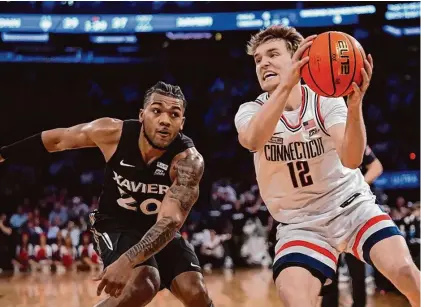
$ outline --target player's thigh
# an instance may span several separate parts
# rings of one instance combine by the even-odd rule
[[[273,267],[273,277],[276,283],[279,294],[285,303],[294,304],[300,304],[306,300],[310,302],[316,300],[322,286],[329,280],[334,280],[337,264],[339,254],[337,250],[330,245],[327,238],[322,235],[318,228],[308,224],[304,225],[299,228],[293,228],[297,226],[281,226],[278,231],[278,241],[275,248],[275,255]]]
[[[177,290],[173,294],[180,294],[180,297],[184,292],[199,291],[205,291],[203,279],[201,272],[201,268],[197,257],[191,245],[178,234],[177,234],[175,238],[163,249],[155,256],[158,264],[162,286],[172,291],[173,289]],[[184,274],[186,273],[192,273],[190,274]]]
[[[380,242],[390,238],[397,237],[392,240],[399,243],[396,249],[398,250],[405,249],[399,242],[403,242],[398,237],[402,237],[398,228],[391,219],[388,214],[384,213],[375,203],[366,202],[357,207],[348,218],[353,219],[352,235],[348,243],[346,252],[350,253],[358,259],[372,265],[371,256],[372,249]],[[382,251],[393,255],[395,252],[392,245],[388,244],[381,244],[386,248],[381,248]],[[404,252],[403,250],[399,252]],[[388,255],[383,256],[388,257]]]
[[[322,285],[322,281],[311,273],[310,269],[300,266],[290,266],[283,269],[277,277],[275,282],[278,293],[281,300],[286,306],[300,306],[305,307],[309,306],[314,307],[317,301]]]
[[[401,236],[391,236],[376,243],[370,250],[370,259],[375,267],[384,275],[394,282],[397,278],[406,276],[410,277],[414,274],[418,274],[418,270],[410,254],[409,250],[403,237]]]

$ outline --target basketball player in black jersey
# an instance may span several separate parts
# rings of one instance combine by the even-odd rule
[[[29,152],[32,156],[46,153],[86,147],[99,147],[106,159],[105,179],[98,210],[89,214],[97,249],[103,261],[105,269],[96,280],[100,280],[97,292],[98,296],[103,291],[111,296],[97,304],[98,307],[114,307],[119,306],[138,307],[147,305],[161,288],[168,288],[186,307],[206,307],[213,306],[205,287],[198,260],[190,244],[181,237],[179,230],[197,199],[199,194],[199,185],[204,169],[203,158],[195,148],[191,139],[181,133],[185,118],[186,99],[179,87],[159,82],[145,94],[144,107],[139,114],[139,120],[122,121],[117,119],[105,118],[67,128],[49,130],[0,149],[0,162],[6,159],[25,158]]]

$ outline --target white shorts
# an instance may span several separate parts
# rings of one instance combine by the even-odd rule
[[[275,249],[275,257],[273,267],[274,281],[284,268],[291,266],[299,266],[307,269],[324,283],[325,280],[333,280],[336,270],[339,254],[343,252],[351,253],[358,259],[372,265],[370,258],[370,250],[378,242],[389,237],[402,234],[387,214],[383,212],[377,204],[367,201],[362,196],[360,204],[354,194],[351,206],[347,207],[339,214],[328,219],[314,220],[306,222],[293,224],[279,224],[277,232],[277,243]]]

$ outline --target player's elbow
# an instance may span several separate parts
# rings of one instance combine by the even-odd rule
[[[174,215],[162,217],[166,220],[167,226],[169,228],[175,229],[179,230],[182,227],[184,220],[180,214],[174,214]]]
[[[360,159],[341,159],[342,165],[350,169],[358,169],[362,162],[362,158]]]
[[[44,145],[44,146],[48,152],[56,152],[65,150],[64,133],[64,129],[61,128],[52,130],[42,132],[42,141]]]
[[[249,134],[249,135],[240,134],[239,137],[239,143],[245,148],[253,152],[257,151],[262,147],[258,139]]]

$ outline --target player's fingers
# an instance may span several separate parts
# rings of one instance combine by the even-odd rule
[[[368,60],[373,71],[374,67],[374,63],[373,58],[371,54],[368,55]]]
[[[110,295],[114,287],[114,283],[110,282],[109,281],[104,289],[104,291],[105,293]]]
[[[93,281],[97,281],[101,280],[105,273],[105,270],[103,271],[97,276],[92,278]]]
[[[372,68],[369,62],[367,61],[369,60],[364,60],[364,67],[370,80],[371,80],[372,74]]]
[[[109,295],[113,297],[117,297],[116,294],[119,289],[118,285],[114,283],[110,288],[109,291]]]
[[[294,63],[295,62],[298,61],[302,56],[305,50],[311,46],[313,42],[311,41],[310,41],[305,44],[299,47],[295,53],[294,54],[292,59]]]
[[[299,61],[298,60],[297,65],[298,69],[302,69],[300,68],[305,65],[305,64],[309,62],[309,57],[307,56],[305,57]]]
[[[355,94],[360,95],[361,95],[361,91],[357,84],[354,82],[352,84],[353,89]]]
[[[365,92],[367,89],[370,83],[370,79],[367,72],[363,67],[361,70],[361,72],[363,79],[363,83],[361,87],[361,91]]]
[[[311,35],[305,38],[300,44],[301,47],[303,45],[310,41],[314,40],[317,36],[317,34],[313,34],[315,35]]]
[[[107,284],[107,280],[105,279],[103,279],[100,283],[97,288],[97,296],[100,296],[104,288]]]
[[[115,296],[116,298],[120,296],[123,290],[123,287],[119,288],[115,291]]]

